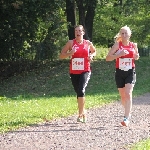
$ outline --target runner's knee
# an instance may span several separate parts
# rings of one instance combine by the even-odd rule
[[[78,90],[77,96],[80,97],[84,97],[85,95],[85,91],[84,90],[80,90],[79,92]]]

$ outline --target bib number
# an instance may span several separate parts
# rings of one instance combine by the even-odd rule
[[[73,58],[72,61],[72,70],[84,70],[84,58]]]
[[[119,69],[126,71],[129,71],[127,70],[132,69],[132,58],[119,58]]]

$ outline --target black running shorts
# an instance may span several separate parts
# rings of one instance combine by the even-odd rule
[[[77,95],[77,97],[84,97],[85,95],[85,90],[86,88],[91,75],[91,72],[84,72],[80,74],[70,74],[70,79],[71,77],[72,84]]]
[[[130,69],[127,71],[122,70],[118,68],[116,68],[115,76],[115,80],[116,82],[117,88],[122,88],[126,86],[124,85],[130,83],[131,84],[135,84],[136,80],[136,75],[135,68]]]

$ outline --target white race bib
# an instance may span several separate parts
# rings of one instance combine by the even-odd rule
[[[119,58],[119,69],[126,71],[129,71],[127,70],[132,69],[132,58]]]
[[[72,61],[72,70],[84,70],[84,58],[73,58]]]

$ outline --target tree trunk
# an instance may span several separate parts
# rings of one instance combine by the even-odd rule
[[[68,24],[69,22],[68,27],[68,32],[69,40],[70,40],[74,39],[75,35],[74,34],[74,25],[76,24],[75,21],[75,13],[74,8],[75,10],[75,4],[74,6],[75,2],[74,0],[66,0],[66,6],[67,20]]]
[[[75,8],[76,10],[75,5],[75,1],[76,3],[78,8],[79,14],[79,24],[84,26],[85,32],[84,39],[88,39],[88,40],[92,41],[93,22],[95,14],[95,10],[97,2],[97,0],[88,1],[88,0],[87,1],[83,0],[66,0],[66,8],[67,18],[67,22],[71,23],[70,24],[69,26],[68,24],[68,31],[69,39],[73,39],[74,37],[74,27],[72,27],[76,24],[75,20],[76,22],[75,10],[76,12]]]
[[[76,0],[77,5],[79,10],[79,24],[83,25],[85,29],[85,33],[84,38],[89,40],[92,41],[92,36],[93,26],[93,22],[95,14],[95,10],[97,2],[97,0],[88,1],[85,3],[84,4],[83,0]]]
[[[87,10],[86,18],[85,19],[85,23],[87,31],[89,38],[90,41],[92,41],[92,37],[93,27],[93,22],[95,14],[95,10],[97,2],[97,0],[93,0],[92,3],[93,4],[89,4]]]
[[[83,5],[83,0],[76,0],[77,6],[78,6],[79,14],[79,23],[81,26],[82,24],[85,30],[85,32],[84,39],[88,39],[89,41],[89,38],[86,26],[85,21],[85,7]]]

